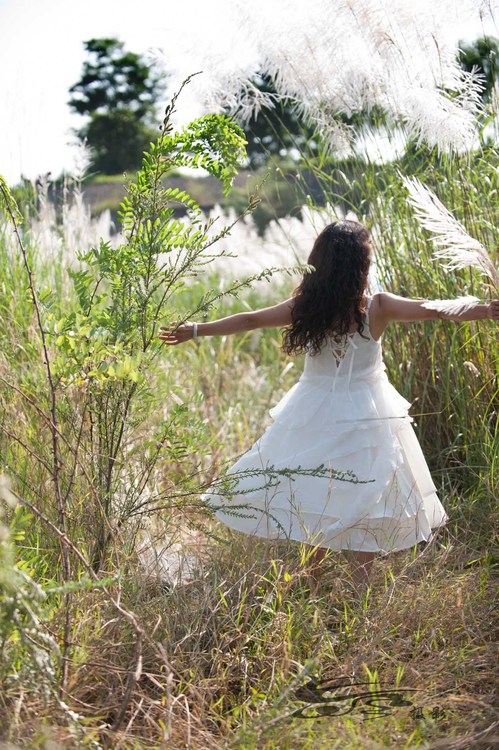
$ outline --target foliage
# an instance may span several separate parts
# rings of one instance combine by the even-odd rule
[[[162,135],[145,156],[135,181],[129,184],[121,209],[124,243],[117,248],[104,243],[78,255],[81,269],[70,271],[78,303],[62,318],[49,313],[49,329],[53,336],[55,355],[52,366],[54,377],[62,389],[83,388],[81,395],[91,420],[90,431],[79,436],[89,453],[93,491],[100,500],[102,516],[93,558],[97,566],[110,540],[106,528],[111,518],[116,518],[118,525],[133,511],[157,462],[177,453],[179,411],[173,408],[153,440],[158,446],[131,488],[128,461],[120,462],[130,425],[136,430],[147,417],[157,399],[150,373],[158,354],[158,321],[178,318],[174,307],[187,279],[199,273],[209,260],[207,249],[230,228],[223,228],[216,237],[209,236],[210,225],[204,224],[198,203],[187,193],[164,186],[164,178],[177,166],[201,167],[219,178],[228,192],[238,163],[244,155],[242,133],[227,116],[207,116],[195,121],[177,133],[172,132],[169,119],[173,110],[173,104],[165,119]],[[194,314],[207,310],[220,295],[215,290],[204,295]],[[181,205],[188,211],[189,223],[178,221],[174,215],[175,205]]]
[[[86,141],[92,151],[92,168],[100,173],[113,175],[118,172],[123,172],[137,168],[150,141],[154,139],[156,135],[152,129],[146,127],[137,118],[133,112],[118,111],[106,114],[93,114],[89,123],[77,132],[79,137]]]
[[[90,117],[89,122],[77,132],[81,139],[85,139],[93,151],[93,169],[109,174],[137,168],[141,162],[143,152],[155,137],[153,126],[157,100],[163,89],[161,78],[138,54],[125,51],[123,43],[113,38],[89,39],[83,44],[90,58],[84,62],[82,77],[71,87],[69,105],[75,112]]]
[[[11,216],[14,220],[18,221],[22,218],[16,201],[13,194],[7,184],[4,178],[0,174],[0,210]]]
[[[165,471],[160,481],[156,469],[159,461],[174,464],[189,453],[189,442],[196,438],[195,421],[188,419],[184,409],[172,403],[147,436],[145,432],[164,397],[156,392],[157,338],[159,321],[179,318],[177,302],[189,278],[197,277],[213,255],[212,245],[231,228],[210,232],[213,222],[205,223],[196,200],[186,193],[163,185],[168,172],[179,166],[201,167],[219,178],[228,193],[239,161],[244,158],[243,132],[226,116],[202,117],[175,134],[170,124],[175,99],[167,110],[161,135],[145,156],[135,182],[130,182],[122,205],[123,241],[117,249],[104,242],[78,255],[79,265],[69,271],[75,289],[67,304],[48,289],[39,289],[33,270],[33,252],[27,245],[16,204],[4,181],[0,183],[2,204],[13,224],[20,255],[9,263],[15,273],[24,274],[28,295],[17,322],[24,357],[16,359],[11,344],[4,347],[4,364],[0,461],[17,484],[21,504],[36,516],[38,533],[60,582],[62,615],[60,681],[63,691],[69,678],[70,636],[74,599],[72,584],[84,574],[97,586],[99,570],[119,564],[108,555],[116,543],[115,533],[130,521],[138,534],[144,516],[159,504],[166,509],[171,502],[189,502],[193,482],[187,475],[183,484],[178,480],[176,495]],[[142,631],[133,613],[126,611],[110,590],[107,596],[135,634],[134,665],[128,676],[121,710],[112,722],[115,729],[121,724],[141,657]],[[194,315],[209,309],[222,293],[208,290],[195,304]],[[191,223],[180,223],[174,216],[174,206],[181,205],[187,210]],[[22,334],[23,314],[36,321],[29,337]],[[16,403],[24,417],[13,426],[7,416]],[[41,367],[25,367],[39,346],[42,353]],[[233,295],[248,282],[238,281],[226,291]],[[11,609],[1,609],[5,622],[12,619]],[[85,541],[76,547],[73,540],[82,533]],[[19,659],[22,653],[14,648],[13,659]],[[44,491],[35,489],[41,481]],[[3,309],[11,317],[8,304]]]
[[[107,113],[114,111],[133,111],[139,119],[148,115],[155,106],[159,80],[150,67],[138,54],[123,51],[124,45],[116,39],[103,38],[87,40],[84,46],[91,59],[85,62],[81,80],[70,88],[71,97],[70,105],[78,114]]]
[[[0,677],[0,739],[20,746],[156,748],[171,747],[295,749],[340,747],[379,750],[401,742],[408,747],[479,747],[492,740],[495,725],[492,597],[497,556],[493,550],[498,488],[497,349],[490,323],[431,323],[391,327],[383,339],[390,379],[412,403],[416,427],[451,522],[432,544],[377,562],[372,589],[356,598],[342,558],[327,558],[318,587],[307,576],[308,547],[244,539],[212,524],[198,492],[261,432],[269,408],[296,380],[299,367],[282,356],[278,330],[260,330],[234,337],[214,337],[161,353],[155,338],[158,322],[206,316],[215,302],[223,315],[268,304],[268,297],[242,283],[228,283],[228,297],[222,296],[224,279],[212,271],[210,256],[229,261],[214,242],[228,231],[203,218],[197,200],[170,185],[167,178],[178,164],[200,165],[217,175],[228,190],[242,146],[242,133],[226,118],[202,118],[179,133],[169,130],[170,109],[163,132],[128,189],[121,209],[125,234],[116,247],[108,241],[81,248],[67,284],[67,254],[50,255],[29,220],[16,224],[18,239],[13,243],[12,227],[0,226],[0,470],[11,476],[17,504],[5,510],[0,535]],[[414,175],[433,190],[469,232],[495,255],[497,244],[497,150],[444,159],[435,151],[413,145],[397,164],[373,164],[364,157],[340,164],[321,151],[305,165],[323,203],[303,232],[308,241],[325,222],[349,208],[373,229],[378,284],[403,295],[453,297],[465,286],[481,297],[481,279],[475,272],[459,270],[443,274],[432,259],[432,246],[415,218],[399,173]],[[315,719],[296,716],[308,688],[349,675],[374,697],[349,713],[339,713],[335,694],[310,710]],[[413,708],[400,703],[370,715],[380,685],[414,691]],[[2,191],[4,210],[16,216],[11,194]],[[176,207],[186,208],[190,222],[179,222]],[[178,558],[181,571],[177,578],[169,563]],[[255,246],[243,241],[244,251],[256,256]]]
[[[30,685],[32,697],[36,696],[46,700],[51,697],[57,699],[57,672],[60,666],[61,653],[57,641],[46,632],[42,623],[45,616],[44,605],[47,595],[43,588],[29,576],[29,567],[15,563],[13,542],[25,540],[26,528],[33,519],[32,515],[24,512],[20,506],[15,506],[15,498],[10,490],[6,476],[0,476],[0,549],[0,682],[4,691],[18,684]],[[9,526],[2,524],[5,499],[15,509]],[[38,679],[41,673],[44,677],[43,681]]]

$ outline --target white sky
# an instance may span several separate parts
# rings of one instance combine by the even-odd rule
[[[130,51],[145,54],[152,48],[162,49],[165,58],[173,69],[181,56],[177,49],[185,46],[185,40],[193,26],[216,46],[220,34],[234,33],[234,18],[230,18],[230,0],[187,0],[182,4],[175,0],[36,0],[0,0],[0,173],[11,183],[17,181],[21,174],[31,178],[50,170],[55,177],[64,169],[71,169],[74,152],[70,145],[72,128],[80,128],[84,121],[80,116],[71,114],[67,105],[69,89],[80,77],[85,56],[82,42],[93,37],[118,37]],[[195,113],[195,105],[187,96],[183,96],[183,119]],[[475,34],[463,29],[463,36],[474,38],[484,31],[478,27]],[[191,73],[199,69],[193,54]],[[487,28],[488,32],[497,35],[497,28]],[[185,54],[180,65],[186,68]]]
[[[82,117],[71,113],[67,104],[69,88],[80,79],[85,54],[82,42],[93,37],[116,37],[123,41],[127,49],[143,54],[154,48],[162,49],[167,60],[174,46],[170,41],[187,34],[189,22],[200,23],[207,3],[202,0],[191,0],[183,5],[169,0],[70,0],[0,0],[0,173],[10,182],[16,181],[21,173],[31,178],[49,170],[56,177],[63,168],[71,168],[73,157],[71,128],[79,128],[85,122]],[[220,0],[211,3],[212,9]],[[212,24],[217,20],[211,15]]]

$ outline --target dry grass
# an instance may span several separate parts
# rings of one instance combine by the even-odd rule
[[[296,546],[272,545],[230,532],[191,515],[197,492],[192,476],[209,480],[260,434],[270,408],[298,377],[299,362],[291,370],[279,350],[279,332],[258,332],[239,337],[204,341],[169,353],[150,376],[154,391],[148,406],[141,401],[121,455],[124,477],[112,498],[123,512],[105,519],[99,508],[100,498],[84,475],[90,453],[77,425],[87,428],[79,389],[64,390],[59,417],[64,436],[81,447],[82,470],[72,477],[72,452],[64,441],[61,454],[68,490],[69,537],[63,546],[70,551],[74,583],[69,610],[68,677],[61,703],[57,693],[61,680],[30,659],[29,638],[51,650],[41,635],[62,644],[66,620],[61,593],[50,593],[40,608],[40,622],[33,629],[0,621],[9,635],[0,652],[0,673],[8,677],[0,692],[0,741],[24,748],[72,748],[273,750],[416,748],[450,750],[496,747],[498,713],[495,700],[496,635],[493,606],[496,582],[493,530],[497,492],[497,352],[487,323],[472,325],[404,328],[387,332],[384,349],[391,379],[402,393],[413,400],[418,433],[450,521],[445,531],[428,547],[377,562],[369,595],[359,598],[350,582],[345,561],[334,555],[325,560],[319,586],[312,585],[306,570],[306,551]],[[43,365],[22,269],[16,264],[13,249],[3,237],[3,313],[1,377],[15,385],[0,394],[0,471],[8,471],[19,492],[33,501],[33,513],[8,511],[19,567],[47,588],[59,581],[61,546],[55,519],[47,428],[30,396],[40,393]],[[375,240],[387,265],[379,264],[387,287],[406,295],[450,297],[459,281],[432,269],[426,239],[419,234],[394,179],[374,215]],[[302,705],[295,692],[306,679],[333,680],[345,676],[375,692],[381,688],[414,690],[413,705],[394,705],[386,715],[366,718],[361,708],[337,716],[330,700],[330,715],[305,719],[291,714]],[[480,159],[458,180],[450,165],[438,184],[459,192],[448,205],[465,205],[467,225],[481,229],[483,242],[492,247],[497,221],[491,204],[493,160]],[[170,435],[172,446],[136,503],[161,493],[162,510],[152,500],[145,516],[127,514],[126,493],[148,460],[159,424],[179,403],[186,407]],[[62,248],[58,263],[35,256],[37,276],[55,289],[54,300],[66,299],[60,291],[68,288]],[[170,557],[176,548],[189,557],[190,573],[175,586],[166,579],[162,563],[153,557],[164,545]],[[112,542],[95,579],[88,573],[98,529],[112,527]],[[217,310],[219,316],[262,304],[260,292]],[[188,311],[212,283],[209,277],[180,298]],[[371,184],[366,170],[366,196],[378,195],[379,182]],[[125,706],[126,713],[117,730],[111,729]],[[140,664],[136,649],[138,632],[142,636]],[[0,616],[9,602],[2,592]],[[199,522],[209,527],[190,535]],[[176,503],[175,491],[187,495]],[[471,362],[479,374],[464,366]]]
[[[474,546],[445,536],[416,554],[404,552],[377,562],[370,591],[360,600],[352,588],[344,561],[335,555],[325,559],[318,589],[312,593],[304,565],[305,547],[269,544],[232,533],[226,546],[196,537],[197,570],[193,577],[168,590],[164,582],[133,576],[127,581],[125,605],[138,613],[146,635],[142,676],[136,687],[122,730],[110,740],[115,748],[234,748],[275,750],[316,747],[367,748],[401,747],[450,748],[493,747],[492,730],[499,715],[494,700],[496,654],[493,597],[495,580],[489,562],[475,559]],[[79,595],[74,619],[72,676],[65,699],[80,715],[86,738],[104,742],[123,695],[126,672],[132,656],[132,632],[124,620],[116,618],[104,594],[90,591]],[[396,707],[386,716],[365,720],[359,709],[346,716],[300,719],[288,715],[302,704],[293,699],[293,681],[305,669],[321,682],[347,676],[354,681],[417,690],[411,700],[423,713],[418,719],[408,707]],[[29,737],[57,736],[51,707],[32,702],[28,691],[10,691],[3,701],[4,720],[10,728],[10,738],[29,748]],[[64,747],[79,746],[66,735],[57,737]]]
[[[106,590],[79,591],[73,594],[70,677],[64,702],[80,716],[76,734],[52,697],[42,698],[35,682],[9,686],[0,696],[0,737],[22,747],[71,748],[104,745],[125,750],[187,747],[197,750],[310,750],[314,747],[376,750],[389,747],[437,749],[494,747],[493,735],[498,717],[494,696],[496,654],[494,611],[494,490],[478,482],[467,497],[456,490],[441,496],[452,521],[433,544],[415,554],[407,552],[376,562],[370,595],[359,601],[348,577],[347,563],[339,556],[327,557],[317,590],[304,570],[306,548],[266,543],[213,526],[216,538],[181,527],[180,548],[189,559],[190,574],[179,585],[169,586],[161,569],[145,568],[141,544],[131,543],[126,527],[122,531],[123,546],[102,576],[119,574],[122,604],[136,614],[145,635],[142,674],[134,689],[124,722],[117,733],[109,730],[122,704],[128,672],[133,662],[133,632],[127,620],[118,616]],[[226,339],[213,350],[211,343],[187,355],[198,363],[199,380],[190,380],[184,395],[187,400],[202,387],[199,417],[208,424],[211,454],[198,459],[207,471],[244,447],[261,428],[267,408],[295,377],[292,372],[280,379],[284,361],[275,356],[277,339],[273,332],[260,338],[256,355],[249,340]],[[343,676],[384,686],[416,689],[413,705],[423,710],[419,719],[409,706],[394,707],[389,715],[366,719],[359,710],[346,715],[307,719],[289,716],[301,703],[292,697],[307,673],[323,681]],[[4,425],[32,440],[31,445],[41,453],[28,418],[20,419],[22,404],[13,394],[4,404]],[[167,512],[158,517],[150,529],[156,550],[168,545],[179,520]],[[41,536],[49,547],[38,549],[35,576],[50,579],[58,552],[51,537]],[[39,489],[40,503],[50,504],[42,469],[28,461],[25,479]],[[58,636],[63,630],[63,617],[55,601],[47,607],[47,629]],[[78,526],[86,544],[92,527],[90,507]],[[248,388],[253,392],[254,409],[244,409]],[[169,371],[174,370],[182,352],[176,352]],[[176,467],[183,477],[191,463]],[[22,557],[29,560],[30,550],[22,545]],[[176,378],[181,382],[186,370],[179,369]],[[183,365],[193,373],[193,360]],[[431,717],[435,707],[444,715]],[[116,595],[116,584],[107,590]]]

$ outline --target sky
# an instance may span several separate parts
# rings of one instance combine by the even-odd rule
[[[55,178],[64,170],[71,171],[76,153],[72,131],[84,124],[81,117],[71,113],[67,104],[69,89],[80,77],[85,56],[83,41],[93,37],[116,37],[123,41],[127,49],[146,55],[161,50],[171,74],[170,83],[174,88],[178,83],[180,67],[186,70],[185,39],[194,25],[215,48],[220,35],[235,34],[235,19],[230,17],[230,0],[190,0],[184,3],[170,0],[79,0],[0,0],[0,173],[12,184],[23,175],[31,179],[50,171]],[[201,106],[186,93],[179,104],[180,120],[185,121],[199,113]],[[475,39],[484,29],[463,30],[463,35]],[[238,46],[233,44],[234,64],[238,64]],[[193,73],[197,64],[194,53],[192,59]],[[497,36],[497,28],[485,29]]]
[[[12,184],[22,175],[32,178],[50,170],[55,177],[64,169],[71,169],[74,158],[71,129],[81,127],[84,121],[80,116],[71,113],[67,104],[69,88],[79,80],[85,56],[83,41],[95,37],[118,37],[128,50],[147,55],[150,49],[162,49],[166,59],[171,49],[172,63],[175,56],[173,41],[187,32],[189,15],[201,23],[208,3],[195,0],[183,4],[169,0],[88,0],[77,2],[73,0],[0,0],[0,173]],[[213,11],[208,19],[213,28],[221,21]],[[187,107],[194,109],[191,101]],[[211,6],[214,11],[216,0]]]

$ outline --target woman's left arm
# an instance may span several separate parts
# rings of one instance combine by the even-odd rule
[[[279,304],[251,312],[238,313],[218,320],[197,324],[197,336],[228,335],[260,328],[273,327],[282,327],[291,324],[291,313],[295,298],[291,298]],[[194,323],[185,323],[177,327],[174,322],[168,326],[161,326],[161,332],[159,338],[168,345],[174,345],[191,340],[194,336]]]
[[[484,319],[499,320],[499,300],[494,300],[487,304],[478,304],[458,314],[450,314],[423,306],[428,300],[420,300],[404,298],[391,293],[383,292],[373,296],[370,312],[370,327],[373,337],[379,338],[388,324],[392,322],[412,322],[437,319],[450,320],[458,322]]]

